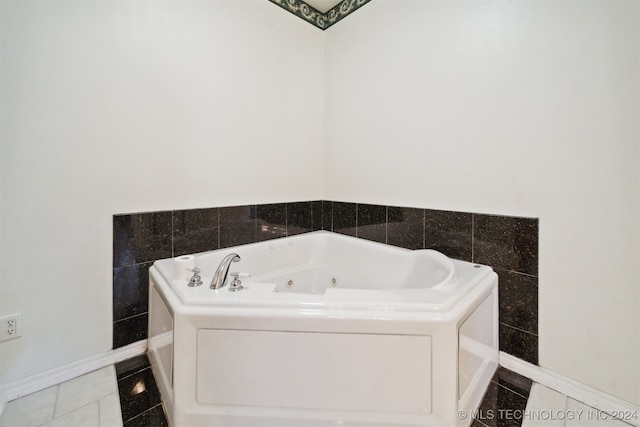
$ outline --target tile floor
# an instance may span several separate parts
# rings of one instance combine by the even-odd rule
[[[163,427],[168,426],[162,407],[159,393],[146,356],[137,357],[96,371],[8,403],[0,421],[0,427]],[[575,400],[503,368],[498,368],[471,425],[477,427],[630,427],[627,423],[612,419],[606,415]]]
[[[498,368],[475,415],[472,427],[521,426],[521,422],[513,414],[520,414],[525,410],[532,386],[531,380],[516,373],[498,366]]]
[[[8,403],[0,419],[0,427],[68,427],[73,426],[94,427],[114,427],[123,425],[120,407],[120,400],[116,378],[116,372],[114,366],[110,366],[18,399]]]
[[[148,359],[145,354],[119,363],[115,366],[120,398],[123,427],[169,427],[163,409],[160,394],[154,379]]]
[[[622,421],[613,419],[608,415],[542,385],[533,382],[529,379],[509,370],[499,367],[488,389],[478,410],[471,427],[620,427],[627,427],[631,425]]]
[[[613,419],[608,414],[604,413],[566,396],[540,384],[534,383],[530,395],[529,401],[527,405],[525,413],[527,419],[522,424],[523,427],[628,427],[631,425],[619,420]]]

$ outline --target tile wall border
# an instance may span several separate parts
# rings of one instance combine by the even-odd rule
[[[322,30],[327,29],[364,5],[372,0],[344,0],[330,10],[325,13],[319,11],[301,0],[268,0],[318,28]]]

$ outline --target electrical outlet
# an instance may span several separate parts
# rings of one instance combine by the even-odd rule
[[[0,318],[0,342],[20,337],[22,332],[22,323],[21,314],[19,313]]]

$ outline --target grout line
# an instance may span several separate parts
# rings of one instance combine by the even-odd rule
[[[258,204],[251,205],[254,207],[254,212],[253,231],[253,242],[258,242]]]
[[[153,410],[159,406],[162,406],[162,403],[158,403],[152,407],[126,420],[123,419],[123,426],[126,422],[127,423]]]
[[[56,396],[54,406],[54,410],[52,415],[52,419],[47,422],[50,422],[56,419],[56,412],[57,414],[59,396],[60,384],[58,384],[54,387],[56,387]]]
[[[149,315],[149,311],[145,311],[145,312],[123,318],[122,319],[114,320],[113,323],[114,324],[127,320],[131,319],[145,315]]]
[[[388,244],[388,237],[389,217],[389,205],[385,206],[385,244]]]
[[[471,233],[471,262],[475,264],[475,212],[470,215],[472,216]]]
[[[426,211],[423,207],[421,210],[422,219],[421,217],[421,223],[422,229],[421,227],[422,237],[422,244],[420,249],[426,249]]]
[[[499,325],[502,325],[516,330],[520,332],[526,333],[529,335],[533,336],[538,337],[539,335],[512,325],[503,322],[499,322]]]
[[[100,400],[106,396],[103,396],[98,398],[72,410],[56,416],[57,408],[54,408],[54,415],[52,419],[44,423],[39,425],[39,427],[45,426],[50,423],[63,417],[69,416],[71,414],[94,404],[98,405],[98,422],[100,419]]]
[[[514,270],[506,269],[492,266],[492,267],[494,270],[498,270],[510,273],[512,273],[529,277],[535,278],[539,278],[539,276]]]
[[[330,209],[331,211],[330,215],[331,221],[331,229],[328,231],[334,231],[334,203],[335,202],[331,201],[331,205]]]
[[[475,418],[474,417],[473,421],[480,423],[482,427],[489,427],[489,426],[480,420],[479,420]]]
[[[119,378],[116,378],[117,382],[119,382],[132,376],[142,372],[146,370],[151,368],[150,365],[148,366],[146,366],[138,370]]]
[[[124,268],[139,266],[144,266],[142,265],[148,264],[150,265],[154,263],[156,261],[154,260],[150,260],[148,261],[144,261],[131,264],[128,264],[117,267],[112,267],[112,270],[118,270]]]
[[[175,249],[174,230],[174,210],[171,210],[171,254],[173,259],[175,256]]]
[[[492,380],[496,385],[504,389],[521,397],[527,400],[527,402],[529,397],[522,394],[514,390],[503,384],[501,384],[498,382]]]
[[[358,237],[359,225],[358,227],[359,221],[359,204],[357,203],[355,203],[355,211],[356,209],[355,216],[355,237]]]

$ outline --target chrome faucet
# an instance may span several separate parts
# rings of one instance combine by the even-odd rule
[[[239,255],[235,253],[232,253],[224,257],[216,271],[213,277],[210,287],[212,289],[219,289],[225,285],[231,263],[240,261],[241,259]]]

